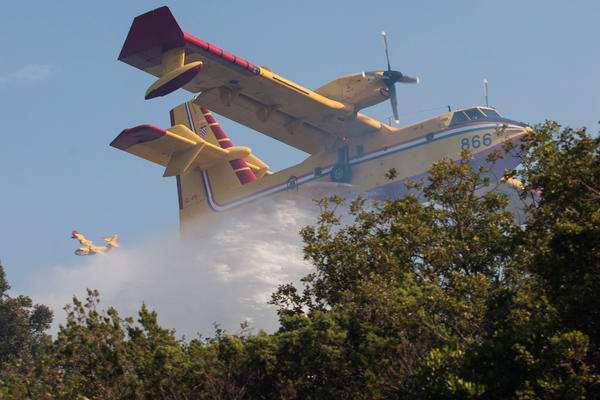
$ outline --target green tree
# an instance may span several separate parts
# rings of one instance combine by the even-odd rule
[[[343,200],[321,201],[323,211],[317,225],[302,229],[306,257],[315,265],[315,272],[305,277],[303,290],[285,284],[273,295],[272,302],[279,307],[283,335],[300,329],[294,322],[301,316],[311,321],[322,313],[330,315],[343,339],[332,351],[341,349],[345,356],[344,381],[366,397],[467,398],[577,398],[598,393],[598,311],[600,271],[598,254],[600,202],[598,182],[600,178],[599,141],[586,135],[585,130],[560,129],[555,123],[546,123],[529,132],[518,147],[507,147],[507,151],[518,151],[524,166],[506,175],[523,177],[527,189],[521,195],[529,200],[527,224],[519,226],[507,208],[507,197],[484,188],[489,185],[486,168],[472,169],[465,153],[461,162],[446,160],[432,165],[427,182],[411,186],[421,193],[367,207],[362,199],[352,202],[348,210],[355,222],[344,225],[336,212]],[[340,384],[337,395],[349,397]],[[489,161],[505,156],[495,152]]]
[[[130,373],[133,367],[127,351],[127,341],[125,328],[133,322],[130,318],[122,319],[114,308],[110,307],[104,312],[98,309],[100,300],[98,291],[88,289],[85,304],[74,296],[73,304],[65,307],[67,314],[66,324],[61,324],[53,348],[54,361],[62,374],[60,381],[56,384],[54,396],[58,398],[76,398],[80,396],[96,399],[108,399],[133,397],[136,387],[134,375]]]
[[[456,163],[447,159],[433,165],[427,184],[411,185],[425,197],[425,203],[415,194],[367,207],[363,198],[350,203],[349,212],[355,223],[345,225],[327,200],[320,201],[323,211],[316,227],[309,226],[302,230],[305,247],[305,257],[314,264],[316,271],[304,278],[305,288],[301,291],[290,285],[281,287],[271,300],[278,305],[282,323],[281,335],[298,330],[289,319],[298,314],[312,320],[326,311],[336,322],[342,339],[337,349],[344,354],[344,376],[340,380],[337,393],[348,399],[350,393],[363,393],[366,398],[385,398],[407,395],[415,390],[413,377],[433,349],[453,346],[460,351],[482,340],[488,300],[503,284],[503,270],[510,262],[511,248],[510,233],[514,226],[514,217],[505,210],[506,198],[494,192],[478,194],[489,182],[484,176],[485,168],[473,171],[468,161],[469,156],[466,152],[463,162]],[[463,386],[454,391],[462,396],[469,385],[466,381]],[[333,197],[333,204],[339,206],[343,200]],[[475,394],[482,390],[473,384]]]
[[[21,295],[15,298],[8,295],[8,290],[10,289],[3,266],[0,263],[0,365],[17,358],[27,359],[31,359],[37,349],[52,321],[52,312],[46,305],[34,304],[30,297]]]
[[[52,374],[46,356],[46,352],[51,343],[50,337],[45,333],[52,321],[52,312],[47,306],[33,303],[30,297],[21,295],[14,297],[9,296],[7,292],[10,288],[3,266],[0,263],[0,398],[14,399],[27,398],[44,398],[51,388],[45,381],[39,378],[40,374]]]
[[[588,135],[585,128],[576,130],[569,128],[561,129],[560,125],[553,122],[548,122],[535,128],[535,133],[528,134],[519,148],[523,163],[514,173],[522,176],[529,187],[537,189],[541,192],[539,199],[531,209],[522,245],[532,253],[527,260],[527,269],[541,278],[553,305],[557,308],[563,323],[568,327],[585,332],[596,345],[600,345],[600,138]]]

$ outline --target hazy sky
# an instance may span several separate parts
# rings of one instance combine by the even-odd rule
[[[162,289],[155,284],[162,279],[170,259],[160,258],[177,250],[178,208],[174,178],[162,178],[162,168],[107,146],[122,129],[145,123],[168,128],[168,110],[193,96],[183,91],[146,102],[142,96],[154,78],[116,60],[134,16],[165,4],[153,1],[55,2],[13,2],[3,5],[0,15],[0,103],[3,142],[0,148],[0,256],[15,294],[26,294],[56,307],[73,294],[82,295],[86,286],[99,287],[110,304],[122,305],[129,316],[144,300],[164,314],[170,326],[186,332],[194,331],[184,314],[173,312],[183,303],[226,313],[240,300],[235,294],[238,287],[245,287],[244,280],[224,279],[223,270],[243,276],[254,271],[242,261],[247,256],[263,254],[258,264],[264,265],[274,238],[266,231],[264,238],[231,252],[231,259],[220,259],[189,272],[186,259],[170,275],[169,285]],[[183,30],[313,90],[342,75],[386,67],[380,30],[387,31],[392,68],[421,78],[420,85],[398,85],[401,124],[411,123],[444,112],[448,104],[453,108],[484,104],[482,79],[489,80],[489,101],[503,116],[534,124],[549,118],[574,127],[586,126],[597,133],[600,116],[600,3],[593,1],[414,1],[242,1],[175,1],[168,4]],[[249,146],[276,171],[302,160],[305,155],[216,115],[235,145]],[[297,249],[275,259],[283,273],[267,268],[260,288],[245,297],[257,304],[270,285],[303,273],[296,225],[285,218],[284,230],[291,233],[287,244]],[[74,228],[95,241],[117,232],[123,247],[117,261],[75,257],[76,242],[69,237]],[[390,104],[384,103],[363,112],[382,121],[391,115]],[[223,297],[198,289],[218,280],[223,286]],[[205,326],[208,317],[199,319],[198,325]]]

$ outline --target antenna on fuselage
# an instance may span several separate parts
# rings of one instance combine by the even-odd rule
[[[488,83],[487,79],[484,78],[483,81],[484,89],[484,93],[485,97],[486,107],[489,107],[488,102]]]

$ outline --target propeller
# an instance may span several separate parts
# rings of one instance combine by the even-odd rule
[[[419,83],[419,78],[403,75],[401,72],[392,70],[390,64],[387,40],[386,33],[382,31],[383,40],[387,63],[387,71],[383,71],[381,78],[388,87],[389,91],[393,114],[396,123],[399,123],[399,119],[397,103],[397,96],[395,84],[396,82],[409,83]]]

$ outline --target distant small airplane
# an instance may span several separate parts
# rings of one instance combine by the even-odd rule
[[[114,248],[120,247],[117,242],[118,235],[116,234],[110,238],[103,238],[106,242],[106,246],[94,246],[92,241],[88,240],[82,235],[75,230],[72,230],[72,239],[78,239],[81,244],[86,247],[81,247],[76,250],[75,254],[80,256],[100,254],[103,255]]]

